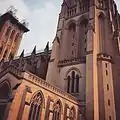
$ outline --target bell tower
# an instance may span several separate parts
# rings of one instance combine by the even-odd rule
[[[22,39],[22,37],[24,33],[29,31],[29,29],[27,27],[25,22],[21,23],[15,15],[16,10],[12,7],[6,12],[6,13],[0,16],[0,59],[4,58],[5,59],[14,58],[15,54],[16,56]]]
[[[86,64],[87,44],[87,37],[89,18],[89,11],[90,1],[88,0],[80,1],[82,0],[64,0],[62,4],[61,12],[60,12],[57,29],[56,36],[53,42],[53,46],[52,51],[50,62],[48,68],[47,79],[46,79],[49,83],[54,85],[58,87],[72,95],[78,100],[80,101],[81,105],[81,110],[82,108],[81,114],[85,117],[83,114],[85,114],[85,110],[86,92]]]
[[[51,57],[48,68],[47,79],[48,82],[62,89],[72,95],[76,97],[76,99],[80,101],[80,109],[84,110],[80,112],[86,120],[120,120],[119,110],[120,112],[120,105],[119,103],[120,99],[118,91],[119,87],[119,80],[120,66],[119,68],[120,55],[119,57],[120,50],[119,46],[120,42],[120,36],[119,32],[120,28],[120,17],[114,0],[63,0],[62,8],[59,17],[57,30],[55,40],[54,38]]]

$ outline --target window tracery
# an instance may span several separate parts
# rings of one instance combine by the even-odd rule
[[[8,27],[7,31],[6,31],[5,35],[7,38],[10,34],[12,28],[10,27]]]
[[[43,104],[44,100],[43,102],[44,99],[43,96],[41,92],[37,92],[39,93],[35,94],[31,101],[31,105],[29,115],[29,120],[40,120],[41,112],[42,112]]]
[[[17,33],[17,35],[15,37],[15,41],[16,43],[19,37],[19,33]]]
[[[71,23],[68,28],[68,38],[69,44],[68,42],[67,47],[70,47],[71,49],[71,50],[67,52],[70,52],[66,55],[69,55],[69,59],[74,58],[76,55],[76,50],[75,52],[76,44],[76,24],[75,23]]]
[[[13,38],[15,34],[15,30],[13,30],[11,34],[10,39],[14,39]]]
[[[1,45],[0,50],[0,54],[1,54],[3,49],[3,45]]]
[[[79,36],[78,49],[79,49],[78,52],[78,56],[81,57],[85,56],[86,55],[87,45],[87,39],[88,25],[88,20],[87,19],[83,19],[80,23],[79,28]]]
[[[106,30],[105,25],[105,19],[104,14],[101,13],[98,18],[99,26],[99,48],[101,53],[104,52],[105,52],[105,43],[104,45],[105,39],[105,32],[106,34],[105,28]]]
[[[53,109],[53,115],[52,120],[60,120],[61,114],[61,103],[58,101],[54,104]]]
[[[69,120],[75,120],[75,116],[76,118],[75,113],[76,115],[75,109],[73,106],[70,110],[69,115]]]
[[[79,93],[79,89],[80,77],[80,73],[79,75],[78,71],[74,70],[71,70],[67,75],[67,92],[70,93]]]

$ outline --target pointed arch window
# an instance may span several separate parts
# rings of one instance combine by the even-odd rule
[[[44,101],[43,94],[40,92],[38,92],[38,93],[34,95],[31,101],[31,103],[29,115],[29,120],[41,120],[41,114],[43,106]]]
[[[13,38],[15,34],[15,30],[13,30],[11,34],[10,39],[14,39]]]
[[[9,59],[13,59],[14,57],[14,53],[11,52],[9,56]]]
[[[5,50],[3,57],[4,58],[7,56],[8,50]]]
[[[54,106],[53,111],[53,115],[52,120],[60,120],[61,118],[61,106],[62,108],[60,101],[57,101]]]
[[[105,31],[106,33],[105,28],[105,19],[104,14],[101,13],[98,18],[99,24],[99,48],[101,53],[104,52],[105,52]]]
[[[79,35],[78,48],[78,55],[79,57],[87,55],[86,54],[87,42],[86,43],[87,39],[87,34],[88,28],[87,30],[88,24],[88,20],[87,19],[83,19],[80,23],[79,28]]]
[[[68,44],[65,44],[68,46],[65,46],[69,49],[69,47],[72,47],[71,51],[67,51],[69,52],[67,54],[70,59],[71,57],[74,58],[75,57],[75,53],[74,55],[75,51],[76,37],[76,24],[74,22],[70,24],[68,28],[68,32],[67,35],[68,33],[67,38]],[[74,45],[73,46],[73,44],[74,44]]]
[[[67,92],[70,93],[79,93],[79,89],[80,79],[80,75],[76,72],[78,71],[72,71],[68,74],[67,79]]]
[[[5,35],[7,38],[9,36],[12,28],[10,27],[8,27],[6,32]]]
[[[0,54],[1,54],[3,49],[3,45],[1,45],[0,50]]]
[[[17,35],[15,37],[15,41],[16,43],[18,39],[20,34],[18,32]]]
[[[79,93],[79,78],[80,78],[78,74],[76,76],[76,93]]]
[[[75,85],[74,86],[75,82],[75,73],[76,72],[72,71],[72,81],[71,88],[71,92],[74,93],[74,89]]]
[[[76,114],[75,108],[73,106],[70,110],[69,115],[69,120],[75,120]]]
[[[68,85],[67,90],[68,94],[70,91],[70,78],[71,80],[70,76],[67,77],[68,83],[67,87]]]

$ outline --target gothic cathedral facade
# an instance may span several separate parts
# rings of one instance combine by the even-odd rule
[[[59,15],[57,30],[55,38],[53,42],[52,50],[49,50],[49,45],[47,44],[43,52],[37,53],[35,46],[31,55],[25,56],[23,51],[18,59],[14,57],[17,53],[21,40],[23,33],[28,32],[29,30],[24,23],[20,23],[18,19],[14,17],[11,10],[0,17],[0,60],[1,58],[0,67],[0,120],[120,120],[120,98],[119,94],[120,56],[120,15],[118,12],[116,4],[114,0],[63,0],[61,11]]]
[[[120,38],[119,34],[120,18],[115,2],[112,0],[64,0],[62,6],[61,12],[59,18],[56,36],[53,42],[53,46],[47,74],[47,82],[56,86],[60,88],[74,96],[80,103],[80,109],[84,113],[87,120],[119,120],[120,118],[119,111],[120,113],[120,107],[119,102],[120,98],[118,94],[119,94],[119,83],[120,67],[119,63],[120,59]]]

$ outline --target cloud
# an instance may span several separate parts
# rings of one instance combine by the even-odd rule
[[[31,52],[34,46],[37,45],[37,49],[44,49],[45,46],[47,42],[48,41],[52,42],[54,38],[56,29],[58,14],[59,16],[60,7],[60,2],[58,2],[59,4],[56,4],[55,0],[38,0],[33,4],[32,0],[0,0],[0,13],[4,13],[10,5],[16,6],[14,7],[17,9],[18,9],[17,15],[20,20],[24,19],[25,17],[29,23],[30,32],[24,35],[20,48],[19,53],[24,49],[27,51],[25,52]],[[42,7],[41,5],[42,3]]]
[[[51,41],[52,42],[54,38],[56,29],[57,21],[59,10],[52,2],[48,1],[47,3],[46,1],[44,7],[40,8],[30,9],[30,15],[29,13],[28,17],[30,24],[30,26],[29,26],[31,30],[27,35],[26,33],[26,37],[25,42],[22,42],[22,46],[26,47],[26,44],[29,43],[31,44],[28,46],[27,47],[27,51],[28,51],[32,48],[33,48],[35,44],[37,44],[37,48],[40,49],[44,48],[47,42],[47,41]]]

